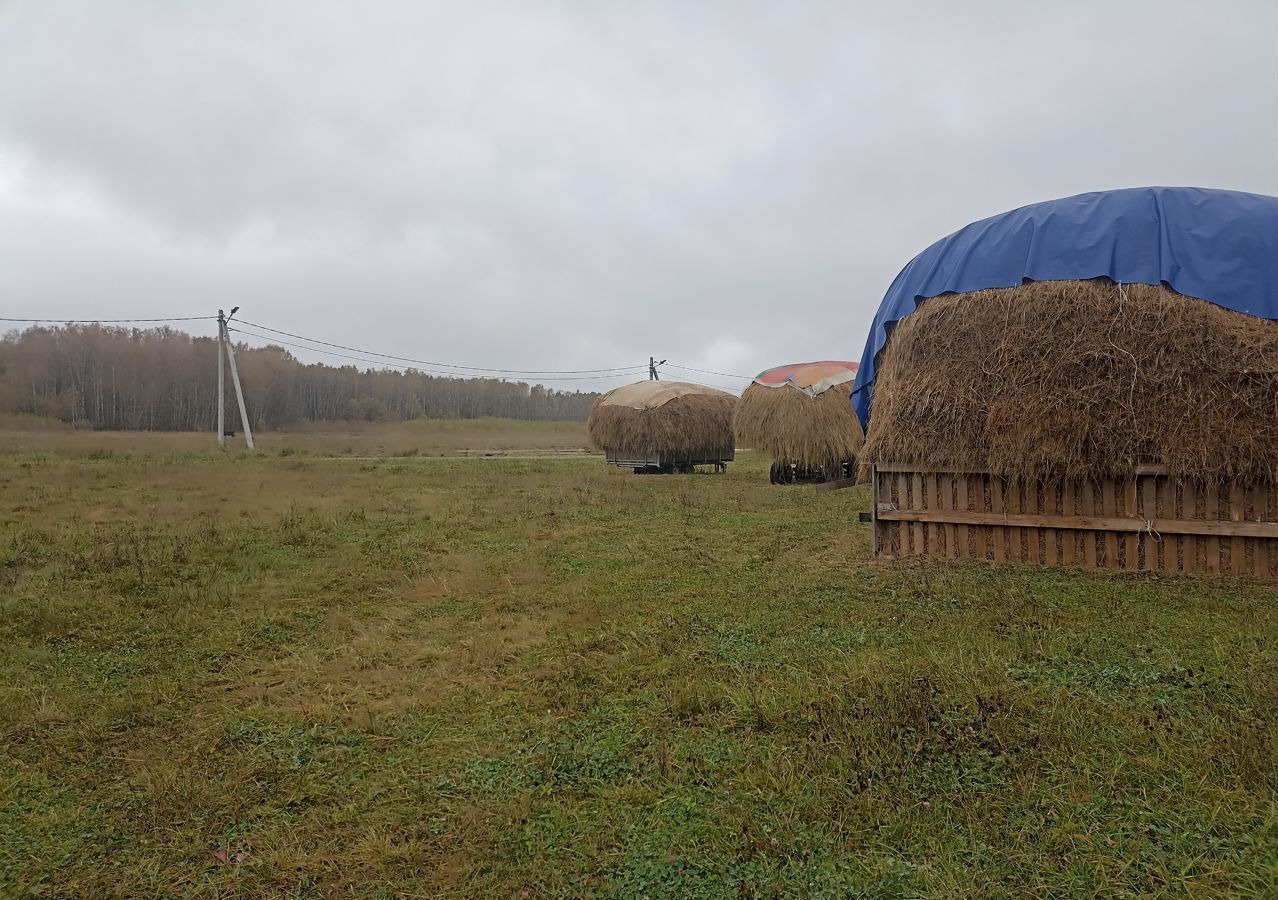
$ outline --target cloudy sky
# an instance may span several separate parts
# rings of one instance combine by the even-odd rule
[[[651,353],[688,367],[746,375],[773,364],[813,358],[858,358],[877,302],[896,272],[923,247],[972,220],[1035,201],[1096,189],[1178,183],[1278,194],[1278,5],[1269,0],[1036,3],[702,2],[229,2],[0,0],[0,316],[110,318],[207,314],[236,304],[255,323],[370,350],[433,361],[510,369],[595,369],[643,364]],[[553,381],[560,388],[598,389],[619,381]],[[727,377],[692,374],[693,380],[735,386]]]

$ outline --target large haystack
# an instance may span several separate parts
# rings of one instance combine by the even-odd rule
[[[641,455],[672,455],[684,457],[710,454],[731,453],[733,447],[732,418],[737,398],[731,394],[711,388],[689,383],[664,381],[645,381],[615,389],[603,395],[594,404],[587,425],[592,444],[600,450]]]
[[[795,467],[835,478],[848,462],[853,464],[863,441],[863,431],[849,401],[848,392],[857,367],[856,362],[824,361],[782,367],[762,373],[744,392],[737,407],[734,425],[738,443],[768,453],[775,466]]]
[[[1272,479],[1278,458],[1278,324],[1181,295],[1165,287],[1137,284],[1118,285],[1105,281],[1041,281],[1010,288],[945,295],[926,300],[892,331],[880,358],[869,433],[861,454],[862,464],[890,462],[962,467],[1019,477],[1122,476],[1144,462],[1165,465],[1173,475],[1201,479],[1225,476]]]

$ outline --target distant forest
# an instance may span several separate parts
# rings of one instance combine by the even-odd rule
[[[197,337],[169,328],[143,330],[92,325],[10,331],[0,339],[0,412],[50,417],[80,427],[108,430],[212,430],[216,427],[217,343],[213,337]],[[495,379],[435,376],[416,372],[303,363],[279,346],[253,348],[236,343],[236,360],[253,429],[281,429],[308,420],[400,421],[423,417],[451,419],[498,417],[533,420],[584,420],[598,394],[552,390],[539,385]],[[238,413],[228,366],[226,378],[227,428],[238,428]]]

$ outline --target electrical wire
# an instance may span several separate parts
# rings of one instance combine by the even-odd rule
[[[671,363],[667,363],[668,367],[681,370],[694,372],[702,374],[726,377],[745,380],[753,380],[753,376],[734,374],[683,366]]]
[[[188,316],[184,317],[150,318],[110,319],[58,319],[36,318],[18,318],[0,317],[0,321],[28,323],[83,324],[153,323],[186,321],[217,320],[217,316]]]
[[[480,374],[467,374],[426,369],[415,366],[398,364],[311,347],[280,340],[278,338],[237,327],[228,327],[228,331],[245,335],[250,335],[269,342],[293,348],[366,363],[372,365],[401,370],[410,370],[440,376],[456,378],[483,378],[496,376]],[[628,370],[606,375],[583,375],[579,376],[538,378],[536,380],[553,382],[610,379],[637,375],[646,370],[644,366],[632,366]]]
[[[742,389],[737,387],[693,381],[689,379],[684,383],[687,383],[732,393],[739,395]]]
[[[578,375],[608,373],[628,373],[637,368],[647,368],[634,366],[575,370],[524,370],[469,366],[429,361],[380,353],[312,338],[258,324],[241,319],[241,323],[258,329],[312,343],[376,357],[421,365],[485,373],[495,373],[534,376],[549,375]]]

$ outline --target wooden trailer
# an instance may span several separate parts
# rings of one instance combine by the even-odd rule
[[[1075,565],[1093,569],[1247,575],[1262,578],[1278,578],[1278,493],[1273,479],[1249,484],[1224,479],[1200,482],[1170,478],[1162,466],[1142,466],[1127,478],[1019,482],[985,472],[877,463],[871,473],[871,514],[875,556],[965,558],[1053,565]]]
[[[644,453],[627,451],[623,449],[609,449],[605,451],[605,462],[620,467],[633,469],[634,474],[690,474],[698,466],[713,466],[716,473],[726,472],[727,463],[735,459],[734,447],[709,451]]]

